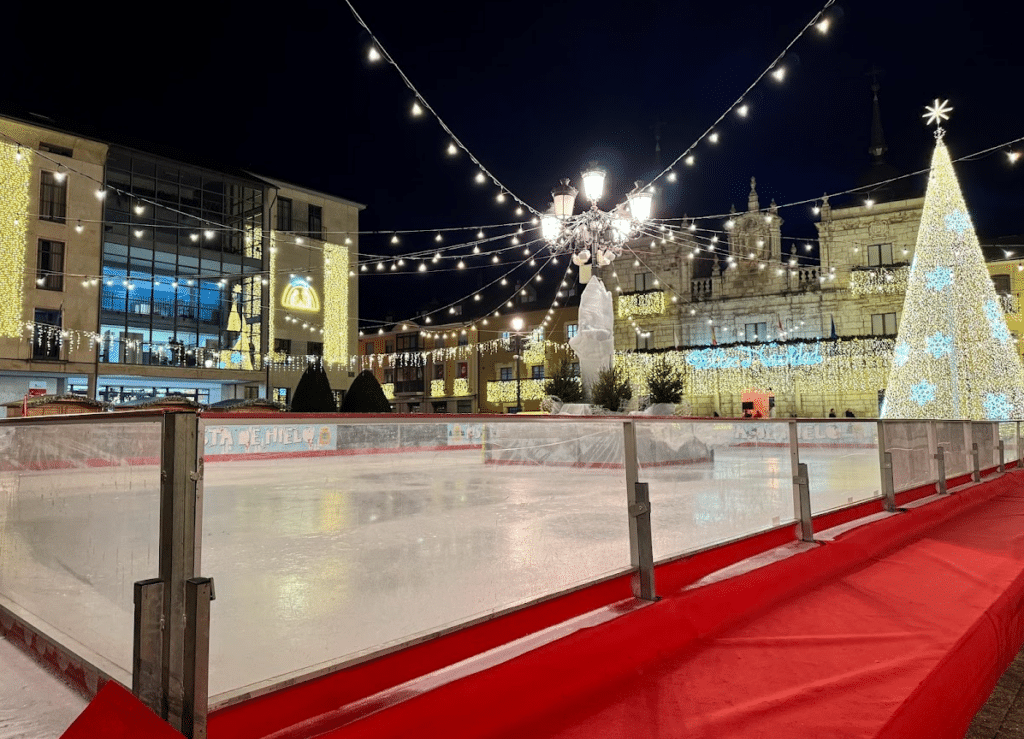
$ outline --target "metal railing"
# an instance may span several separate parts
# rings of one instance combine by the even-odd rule
[[[36,509],[39,485],[50,508],[84,506],[112,486],[123,490],[122,508],[139,499],[139,515],[157,519],[154,555],[131,553],[151,575],[132,581],[132,658],[126,670],[109,669],[103,674],[130,685],[140,699],[187,737],[205,737],[209,703],[225,705],[344,667],[358,661],[630,572],[634,598],[656,601],[655,564],[782,526],[793,526],[795,540],[814,541],[815,515],[874,500],[896,513],[898,493],[923,486],[948,495],[947,480],[968,476],[977,483],[983,471],[1020,462],[1021,422],[823,420],[659,419],[641,417],[565,417],[465,416],[437,418],[246,416],[176,412],[13,419],[0,420],[0,452],[6,452],[0,483],[11,491],[0,513],[13,522]],[[430,616],[420,601],[413,620],[386,634],[372,629],[366,645],[349,654],[344,649],[271,665],[269,675],[253,674],[250,665],[239,664],[240,678],[212,678],[210,668],[252,652],[250,627],[268,604],[260,600],[238,601],[264,591],[241,580],[267,578],[266,564],[222,578],[221,630],[210,630],[214,580],[200,576],[205,544],[215,558],[215,575],[228,563],[250,556],[220,529],[243,522],[204,505],[206,484],[228,501],[239,484],[248,506],[265,505],[244,537],[268,542],[281,528],[280,494],[259,491],[280,489],[281,459],[290,457],[302,468],[327,469],[337,477],[360,461],[355,479],[372,478],[375,489],[348,493],[367,502],[367,513],[318,483],[312,493],[319,526],[334,540],[347,530],[361,546],[401,557],[409,586],[390,595],[399,599],[456,580],[443,564],[466,540],[438,544],[439,580],[431,582],[432,570],[415,570],[431,540],[460,527],[458,501],[442,500],[429,518],[416,518],[417,543],[396,550],[388,528],[402,515],[412,515],[446,489],[459,490],[468,507],[514,505],[485,518],[485,542],[505,536],[509,546],[488,560],[489,549],[469,552],[471,572],[482,593],[468,593],[467,606]],[[17,583],[47,575],[48,553],[15,572],[19,561],[35,557],[29,549],[0,561],[0,611],[60,640],[62,625],[51,623],[57,605],[36,602]],[[349,580],[358,569],[358,547],[346,540],[349,564],[325,553],[324,568],[309,567],[310,552],[276,554],[283,585],[266,596],[284,601],[291,618],[311,618],[287,600],[306,597],[309,572],[340,566]],[[121,539],[135,536],[135,516],[111,532],[89,517],[91,548],[122,547]],[[334,624],[369,599],[340,599],[324,623]],[[424,499],[400,489],[433,478],[440,481]],[[523,594],[515,595],[503,579],[530,569]],[[542,524],[497,529],[506,518],[530,522],[530,515],[543,515]],[[307,630],[322,651],[326,638],[318,621]],[[81,648],[89,633],[66,648],[79,655],[104,651]],[[81,526],[83,507],[57,525]],[[629,546],[629,562],[614,560],[619,541]],[[219,644],[217,633],[242,635],[237,644]],[[69,467],[78,479],[96,476],[67,491]],[[77,596],[85,613],[91,592],[84,584]],[[292,556],[302,556],[301,576],[289,569]],[[332,592],[312,590],[310,595],[334,603]],[[606,551],[594,541],[608,540],[611,561],[599,561]],[[558,579],[559,563],[576,574]],[[445,475],[457,476],[459,485],[444,485]],[[487,591],[486,582],[502,582],[502,588]],[[204,540],[204,521],[216,521]],[[77,578],[75,563],[61,565]],[[489,501],[503,485],[509,492]],[[403,464],[409,478],[397,477]],[[377,629],[374,617],[361,617]]]

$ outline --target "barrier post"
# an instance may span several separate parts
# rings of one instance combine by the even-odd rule
[[[186,583],[186,622],[184,653],[184,707],[182,733],[189,739],[207,739],[208,694],[210,623],[210,602],[215,599],[213,579],[209,578],[190,578]]]
[[[1005,472],[1005,448],[1003,439],[1000,437],[998,441],[998,471],[1001,473]]]
[[[885,422],[877,421],[877,436],[880,465],[881,486],[884,510],[891,512],[896,512],[892,457],[888,450]]]
[[[638,482],[638,465],[635,423],[628,421],[623,423],[624,433],[624,465],[626,484],[631,564],[634,572],[631,582],[634,597],[643,600],[653,601],[657,599],[655,592],[652,533],[651,529],[649,491],[647,483]]]
[[[793,474],[793,485],[794,513],[799,525],[799,540],[807,542],[813,541],[813,526],[809,492],[809,487],[807,465],[799,462],[798,434],[797,423],[793,421],[789,421],[789,436],[791,467]]]
[[[135,582],[134,587],[134,623],[132,693],[161,718],[166,718],[166,707],[162,689],[163,661],[163,618],[164,584],[162,580],[156,578]]]
[[[972,479],[976,483],[981,481],[980,467],[979,448],[978,444],[972,441],[972,462],[973,466]]]
[[[936,447],[936,453],[934,457],[937,463],[937,492],[940,494],[948,494],[945,467],[945,449],[941,445]]]

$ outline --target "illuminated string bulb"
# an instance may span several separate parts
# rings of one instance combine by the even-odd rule
[[[711,132],[708,138],[710,142],[714,144],[718,143],[719,139],[719,134],[716,132]]]
[[[742,104],[736,108],[737,114],[742,117],[747,117],[749,110],[748,104]]]
[[[426,263],[421,261],[418,267],[418,271],[426,271],[427,267]]]
[[[450,142],[447,148],[447,155],[453,156],[457,154],[458,150],[454,142]]]
[[[371,62],[376,62],[380,60],[381,56],[377,49],[375,45],[371,45],[368,51],[368,60]]]
[[[502,203],[505,201],[506,197],[504,192],[499,192],[496,196],[496,200],[497,202]]]
[[[674,170],[670,170],[667,176],[667,180],[670,182],[676,182],[677,180],[677,176],[675,171]]]
[[[771,72],[773,78],[780,82],[784,80],[785,74],[785,67],[780,66]]]
[[[692,155],[690,155],[686,157],[685,161],[688,166],[693,166],[695,163],[695,157]]]
[[[440,243],[443,239],[441,233],[437,233],[435,237],[435,241]],[[393,239],[393,243],[395,243],[394,241]]]
[[[411,114],[414,116],[419,116],[423,114],[423,110],[418,101],[413,101],[411,109]]]
[[[822,34],[826,34],[828,31],[830,26],[830,22],[828,18],[822,18],[815,26],[818,31]]]
[[[475,175],[475,180],[476,182],[481,184],[485,182],[486,178],[483,172],[478,172],[476,176]]]
[[[1007,156],[1010,163],[1015,164],[1021,156],[1021,152],[1012,150],[1007,152]]]
[[[476,238],[479,239],[483,239],[485,236],[484,231],[483,233],[482,229],[477,231]]]

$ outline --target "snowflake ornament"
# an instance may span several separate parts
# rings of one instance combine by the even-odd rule
[[[950,112],[954,109],[948,105],[949,100],[941,101],[936,97],[933,106],[926,106],[926,113],[921,117],[925,118],[928,125],[935,124],[941,126],[942,121],[948,120]]]
[[[1002,313],[999,303],[994,299],[990,299],[983,305],[983,311],[989,323],[992,336],[1001,343],[1005,344],[1011,339],[1011,335],[1002,317]]]
[[[953,338],[938,331],[926,339],[926,351],[937,359],[952,352]]]
[[[953,273],[951,268],[946,266],[937,266],[925,275],[926,283],[928,288],[936,292],[940,292],[952,284]]]
[[[897,367],[901,367],[906,364],[909,358],[911,350],[908,344],[900,344],[895,348],[894,355],[894,361]]]
[[[961,235],[966,231],[971,228],[971,222],[969,216],[965,211],[958,210],[948,214],[945,218],[945,223],[947,230],[954,232]]]
[[[995,299],[990,299],[983,305],[983,312],[990,323],[997,321],[1000,314],[1000,307]]]
[[[911,387],[910,396],[920,407],[934,400],[936,387],[933,383],[928,382],[922,379],[919,383]]]
[[[1013,417],[1013,407],[1005,394],[987,393],[983,405],[988,419],[1007,419]]]

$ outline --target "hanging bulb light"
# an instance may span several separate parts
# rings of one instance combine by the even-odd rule
[[[749,107],[747,104],[743,104],[736,108],[737,114],[742,117],[746,117],[749,111]]]
[[[477,173],[478,174],[474,177],[476,182],[481,184],[485,182],[486,178],[482,171]]]
[[[368,51],[368,60],[371,62],[376,62],[380,60],[381,56],[377,49],[375,45],[371,45]]]
[[[785,67],[780,66],[771,72],[772,77],[777,81],[782,82],[783,81],[786,73],[785,71]]]
[[[455,142],[450,142],[447,149],[447,155],[452,156],[457,155],[458,149],[454,143]]]
[[[716,144],[719,140],[719,136],[718,132],[711,132],[708,137],[711,144]]]
[[[418,102],[419,101],[414,101],[411,108],[411,114],[415,117],[421,116],[423,113],[423,109]]]

